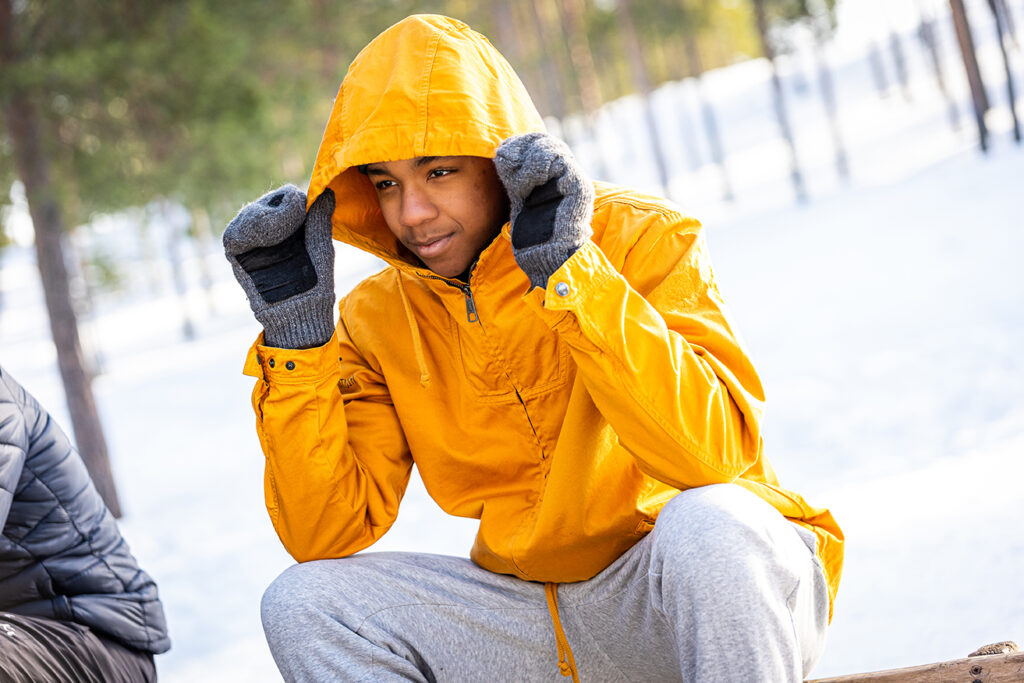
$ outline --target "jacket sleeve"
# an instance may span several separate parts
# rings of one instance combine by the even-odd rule
[[[644,473],[679,489],[734,481],[757,461],[761,447],[760,425],[764,397],[759,378],[730,325],[712,274],[700,223],[676,213],[625,206],[615,220],[633,220],[645,223],[634,231],[638,240],[614,264],[592,241],[584,245],[549,279],[547,290],[533,289],[526,299],[570,347],[579,375],[595,404]]]
[[[0,440],[0,533],[6,525],[8,515],[12,506],[15,490],[19,480],[24,462],[25,452],[9,442]]]
[[[343,315],[330,342],[321,347],[303,350],[280,349],[262,345],[262,335],[250,350],[245,372],[258,378],[253,393],[258,435],[266,458],[265,497],[270,518],[285,548],[298,561],[342,557],[359,551],[377,541],[393,524],[411,472],[412,458],[382,375],[361,354],[348,334]]]
[[[26,434],[25,421],[22,406],[24,395],[19,385],[12,382],[4,369],[0,366],[0,533],[5,528],[12,504],[15,492],[20,479],[26,456]]]

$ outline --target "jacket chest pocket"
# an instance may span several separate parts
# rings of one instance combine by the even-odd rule
[[[479,323],[466,326],[455,324],[460,367],[466,384],[477,397],[488,402],[501,402],[518,403],[520,398],[530,397],[561,387],[567,383],[573,361],[568,348],[555,333],[538,320],[520,319],[517,324],[504,329]]]

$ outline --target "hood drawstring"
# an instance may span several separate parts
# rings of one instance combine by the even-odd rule
[[[430,385],[430,376],[426,364],[420,332],[418,324],[403,283],[403,275],[400,270],[396,268],[395,270],[397,281],[397,285],[410,327],[414,353],[420,374],[419,380],[421,386],[425,388]]]
[[[559,671],[563,676],[572,678],[573,683],[579,683],[578,673],[572,651],[562,627],[558,610],[557,583],[547,582],[545,586],[548,608],[553,621],[559,660]]]

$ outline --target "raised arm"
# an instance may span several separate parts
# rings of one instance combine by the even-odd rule
[[[593,191],[564,144],[550,136],[535,133],[506,140],[499,148],[495,161],[512,203],[512,242],[517,261],[535,286],[526,299],[568,345],[592,400],[646,473],[679,489],[735,480],[757,461],[761,447],[760,422],[764,394],[759,379],[729,323],[713,277],[699,222],[670,209],[633,198],[610,200],[601,205],[599,221],[633,237],[633,244],[615,264],[589,239]]]
[[[305,212],[306,196],[294,186],[285,186],[244,207],[223,234],[226,254],[258,320],[263,324],[264,334],[250,350],[245,371],[258,379],[253,394],[258,434],[266,458],[265,491],[267,509],[285,548],[299,561],[345,556],[375,542],[393,523],[413,464],[382,376],[366,362],[348,335],[343,318],[334,330],[333,247],[331,237],[334,194],[327,190]]]
[[[266,458],[265,495],[267,508],[276,531],[288,551],[299,561],[347,556],[371,545],[392,526],[411,473],[412,457],[381,374],[365,362],[349,336],[342,316],[333,339],[322,347],[303,350],[280,349],[257,344],[251,349],[245,372],[258,378],[252,394],[258,434]]]

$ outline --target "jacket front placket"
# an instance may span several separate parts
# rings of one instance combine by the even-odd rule
[[[472,344],[476,352],[488,358],[487,368],[497,368],[481,379],[498,393],[514,396],[532,435],[540,458],[545,460],[546,454],[522,394],[522,389],[503,351],[509,346],[503,336],[501,325],[496,313],[489,310],[487,299],[478,297],[472,286],[472,278],[469,284],[456,280],[418,271],[416,275],[428,282],[430,287],[438,294],[448,314],[452,316],[459,329],[462,344]],[[491,255],[487,249],[481,256],[481,260]],[[460,307],[459,295],[464,307]]]

